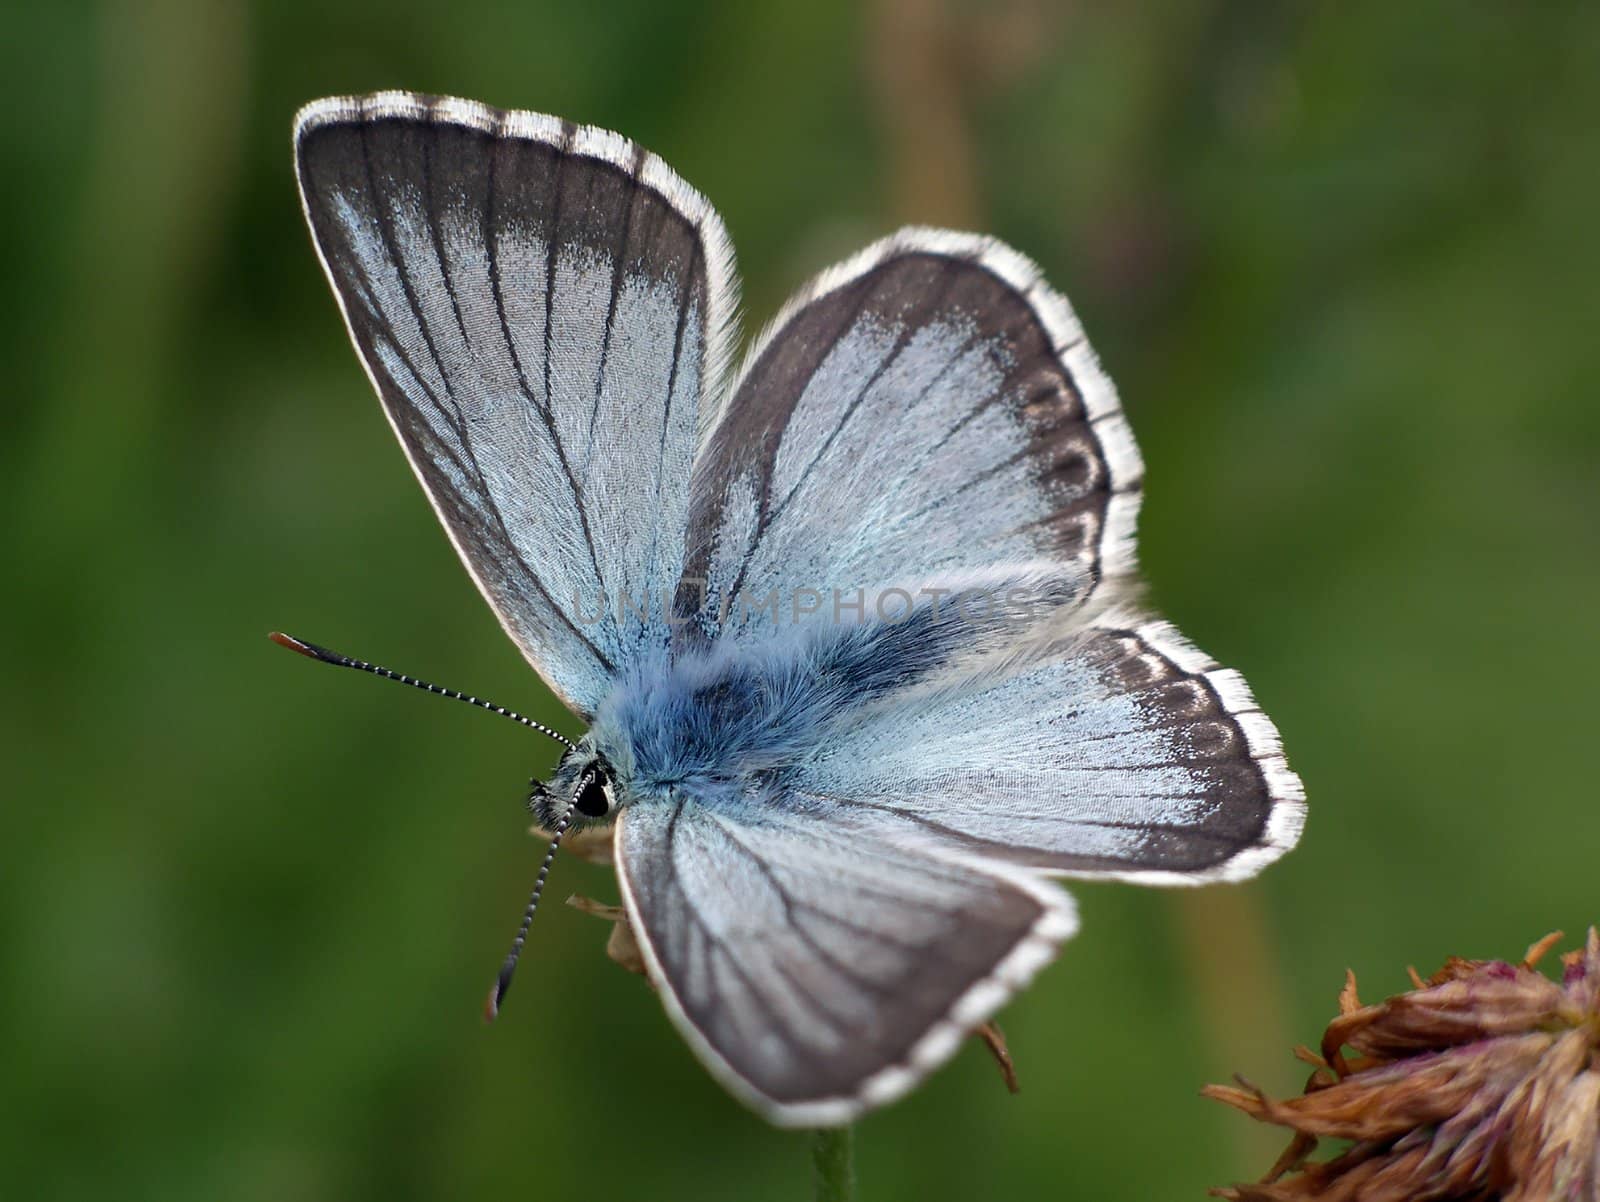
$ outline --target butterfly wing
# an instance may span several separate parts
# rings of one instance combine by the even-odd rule
[[[926,585],[1000,563],[1049,563],[1088,592],[1131,574],[1142,464],[1117,400],[1065,299],[1046,286],[1034,264],[990,238],[910,228],[819,277],[788,305],[754,346],[709,429],[693,475],[687,579],[707,595],[695,636],[755,633],[740,598],[918,582]]]
[[[580,713],[591,714],[619,669],[650,647],[667,645],[660,598],[681,574],[690,468],[703,398],[716,389],[736,298],[731,249],[715,211],[658,159],[614,134],[528,113],[509,113],[462,101],[387,92],[366,98],[321,100],[302,111],[295,126],[296,163],[307,220],[357,350],[406,453],[461,557],[507,631],[555,691]]]
[[[812,1127],[839,1124],[901,1095],[954,1052],[962,1036],[1022,987],[1076,928],[1072,902],[1059,889],[1024,873],[980,866],[946,854],[909,823],[865,813],[839,813],[824,822],[773,797],[764,805],[729,812],[685,797],[668,802],[643,802],[623,812],[616,838],[616,864],[625,904],[649,973],[673,1020],[715,1076],[775,1124]]]
[[[1053,874],[1122,879],[1148,884],[1192,884],[1250,878],[1297,843],[1304,821],[1304,789],[1284,758],[1278,733],[1237,672],[1222,669],[1163,622],[1113,609],[985,670],[963,670],[905,689],[882,700],[843,708],[816,753],[796,764],[786,779],[795,800],[821,815],[864,809],[905,819],[964,854]]]

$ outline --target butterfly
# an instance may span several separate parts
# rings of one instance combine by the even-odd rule
[[[354,345],[406,454],[458,554],[510,637],[550,688],[588,726],[529,802],[555,848],[568,832],[609,828],[623,907],[665,1011],[709,1070],[735,1095],[779,1126],[837,1125],[905,1094],[1049,961],[1077,924],[1059,876],[1184,885],[1250,877],[1297,842],[1305,805],[1274,728],[1237,673],[1221,668],[1136,603],[1134,539],[1143,465],[1117,399],[1068,304],[1021,254],[986,236],[905,228],[817,277],[788,302],[734,366],[738,285],[731,245],[717,212],[661,160],[613,132],[460,100],[392,92],[314,102],[297,116],[294,152],[306,219]],[[275,638],[327,661],[397,675],[282,635]],[[490,1004],[497,1009],[538,896],[538,887]]]

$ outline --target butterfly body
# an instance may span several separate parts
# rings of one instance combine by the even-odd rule
[[[1272,727],[1237,674],[1219,667],[1136,604],[1133,533],[1144,469],[1115,395],[1066,302],[1026,259],[990,238],[906,229],[820,276],[785,307],[731,373],[736,285],[729,242],[713,209],[658,159],[616,135],[533,114],[397,92],[313,103],[296,124],[297,167],[307,220],[357,350],[402,445],[461,558],[516,645],[588,728],[533,800],[543,826],[612,824],[619,889],[649,974],[674,1022],[718,1079],[775,1123],[839,1123],[904,1093],[1047,962],[1076,925],[1070,898],[1047,877],[1081,875],[1169,885],[1244,878],[1287,850],[1299,836],[1304,799]]]
[[[590,765],[597,762],[616,785],[617,808],[681,793],[698,805],[716,808],[790,804],[794,795],[786,785],[830,756],[843,736],[866,720],[874,705],[916,687],[976,691],[986,679],[985,657],[1016,655],[1015,626],[1026,619],[1043,628],[1047,613],[1066,614],[1080,593],[1042,569],[1022,568],[925,587],[919,596],[900,586],[872,591],[874,597],[892,595],[895,605],[888,617],[868,616],[875,607],[864,604],[857,620],[792,623],[780,613],[766,637],[683,643],[675,652],[648,656],[631,668],[597,709],[589,731],[539,800],[540,823],[551,829]]]

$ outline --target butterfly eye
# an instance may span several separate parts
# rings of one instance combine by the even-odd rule
[[[596,763],[581,779],[573,801],[574,807],[579,814],[592,818],[601,818],[608,814],[612,805],[611,799],[610,780],[603,768]]]

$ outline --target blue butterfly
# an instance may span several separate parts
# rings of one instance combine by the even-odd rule
[[[782,1126],[837,1125],[905,1093],[1048,962],[1077,926],[1073,905],[1052,876],[1185,884],[1247,878],[1294,845],[1303,823],[1303,790],[1244,683],[1134,604],[1134,535],[1143,468],[1130,429],[1069,305],[1022,255],[987,237],[907,228],[819,276],[784,307],[732,371],[738,289],[731,246],[715,210],[659,159],[612,132],[453,99],[386,93],[318,101],[299,114],[294,142],[306,218],[356,348],[401,444],[468,571],[531,666],[588,726],[531,801],[555,848],[568,831],[610,826],[624,911],[667,1012],[710,1071],[738,1097]],[[297,651],[388,673],[285,637]],[[513,950],[490,1007],[509,985]]]

